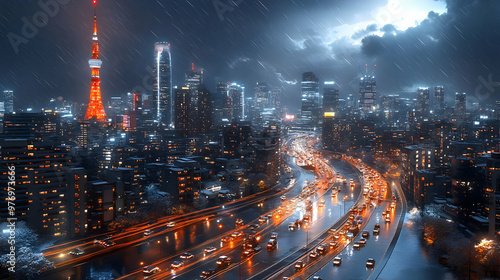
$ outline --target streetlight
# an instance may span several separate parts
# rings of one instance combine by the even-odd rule
[[[306,239],[305,248],[307,251],[308,241],[308,225],[306,224],[305,223],[304,228],[306,232]]]
[[[346,206],[346,201],[348,197],[349,196],[345,195],[344,198],[343,202],[344,210],[343,214],[345,214],[346,210],[345,208]]]

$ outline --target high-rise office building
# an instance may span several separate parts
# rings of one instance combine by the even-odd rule
[[[437,115],[443,114],[445,106],[444,93],[444,87],[442,86],[435,86],[434,89],[434,110]]]
[[[461,118],[465,118],[466,116],[466,93],[459,93],[457,92],[455,96],[455,112],[457,117]]]
[[[282,90],[279,88],[275,88],[274,90],[273,88],[270,98],[270,107],[275,109],[275,112],[279,112],[281,107],[281,103],[280,101],[282,93]]]
[[[175,109],[175,128],[179,131],[180,135],[185,138],[194,136],[194,131],[192,116],[193,115],[190,96],[190,89],[187,87],[183,87],[175,90],[175,103],[174,101]]]
[[[228,95],[228,83],[222,82],[218,82],[216,85],[216,92],[214,98],[214,120],[215,124],[222,124],[224,119],[226,119],[228,123],[231,119],[230,101]]]
[[[313,118],[318,109],[319,105],[319,81],[313,72],[304,72],[302,76],[301,89],[302,93],[301,94],[301,116],[303,123],[309,123],[313,122]]]
[[[236,83],[231,83],[228,90],[230,101],[231,99],[232,114],[232,118],[238,121],[243,120],[245,120],[245,87]]]
[[[198,110],[196,120],[198,130],[197,132],[199,135],[204,134],[208,134],[211,132],[213,124],[213,104],[212,95],[208,89],[203,83],[198,86]]]
[[[3,93],[4,110],[6,114],[15,112],[14,111],[14,94],[12,90],[5,90]]]
[[[271,91],[270,87],[269,86],[266,82],[257,82],[255,89],[254,100],[254,108],[252,108],[258,112],[258,113],[262,113],[264,109],[269,107],[269,99]]]
[[[371,110],[372,110],[375,105],[376,99],[376,83],[375,76],[365,74],[364,76],[360,78],[359,89],[359,108],[366,111]]]
[[[334,87],[334,82],[329,81],[325,81],[324,83],[323,94],[323,111],[326,112],[338,112],[339,108],[339,90]]]
[[[199,71],[196,71],[195,68],[194,63],[192,63],[192,66],[190,70],[185,75],[185,85],[191,88],[196,87],[200,84],[204,83],[203,82],[203,70]]]
[[[172,68],[171,57],[170,44],[165,42],[159,42],[154,44],[155,60],[153,71],[153,110],[155,121],[160,125],[164,125],[172,127],[174,122],[173,117],[173,106],[174,100],[172,92]]]
[[[425,87],[419,87],[417,91],[417,96],[416,113],[418,117],[423,118],[427,117],[429,116],[430,102],[430,97],[429,88]]]

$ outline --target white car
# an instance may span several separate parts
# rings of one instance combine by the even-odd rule
[[[341,257],[335,257],[333,261],[333,265],[336,266],[340,266],[342,261]]]
[[[167,223],[166,226],[169,227],[173,227],[177,224],[175,222],[171,221]]]
[[[174,269],[181,268],[179,267],[183,266],[184,263],[181,261],[175,261],[171,264],[171,268]]]
[[[179,258],[184,259],[190,259],[194,257],[194,255],[188,252],[185,252],[179,256],[181,257]]]
[[[148,236],[153,234],[154,232],[151,230],[145,230],[143,234],[145,235],[143,236]]]
[[[158,272],[159,270],[159,268],[157,267],[151,266],[147,266],[143,268],[143,273],[147,275],[154,274]]]

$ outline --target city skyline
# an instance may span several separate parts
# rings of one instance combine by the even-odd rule
[[[471,100],[482,102],[496,98],[495,56],[493,50],[495,36],[483,38],[493,44],[470,45],[469,50],[476,53],[482,53],[482,61],[468,60],[467,72],[459,71],[458,62],[446,65],[440,62],[436,49],[442,51],[463,44],[453,37],[469,36],[463,28],[478,12],[492,13],[497,7],[488,2],[482,5],[474,5],[459,1],[450,2],[436,1],[421,3],[412,14],[405,13],[406,1],[397,2],[399,8],[396,14],[382,1],[357,5],[327,2],[311,4],[305,15],[297,16],[298,23],[317,13],[320,17],[315,31],[292,33],[278,14],[293,11],[293,6],[286,9],[279,3],[270,4],[269,10],[262,19],[283,29],[284,33],[271,36],[265,30],[259,33],[271,38],[266,40],[252,38],[230,40],[231,45],[238,44],[243,51],[237,54],[204,34],[211,34],[213,38],[225,39],[230,34],[223,32],[218,33],[210,29],[193,42],[198,43],[187,43],[187,39],[204,29],[202,22],[209,23],[214,27],[229,28],[229,20],[236,20],[241,13],[248,13],[244,18],[252,16],[259,17],[256,12],[266,8],[243,2],[224,13],[222,21],[212,2],[187,7],[178,3],[155,10],[157,4],[145,4],[140,8],[166,15],[155,17],[159,22],[148,35],[116,19],[117,15],[133,18],[132,11],[137,3],[132,2],[117,6],[113,3],[100,3],[103,16],[101,43],[106,53],[102,59],[109,67],[101,73],[107,82],[102,84],[105,102],[114,96],[130,92],[141,86],[149,95],[153,91],[150,79],[152,65],[150,51],[151,45],[158,41],[168,41],[172,44],[173,68],[173,84],[181,86],[184,73],[193,62],[205,69],[207,86],[213,91],[217,81],[233,81],[249,86],[260,81],[266,81],[275,87],[283,87],[283,94],[288,97],[284,105],[297,108],[301,106],[296,98],[300,96],[300,83],[288,84],[300,80],[301,72],[314,71],[320,80],[334,80],[341,86],[340,95],[344,97],[357,91],[356,79],[361,75],[364,64],[379,65],[376,73],[380,95],[411,92],[420,86],[444,85],[451,92],[467,92]],[[13,53],[2,67],[13,64],[14,68],[0,68],[0,87],[14,90],[21,98],[36,90],[37,94],[32,100],[31,106],[38,108],[45,106],[46,100],[60,96],[78,102],[84,102],[83,93],[89,86],[82,81],[84,75],[88,75],[82,64],[85,48],[91,43],[80,35],[80,29],[89,27],[84,18],[92,13],[89,7],[72,2],[58,4],[57,11],[29,40],[19,43],[17,55],[8,36],[0,45],[4,53]],[[23,16],[27,18],[39,11],[44,11],[41,7],[25,5],[21,14],[19,8],[3,2],[12,19],[1,31],[7,35],[14,34],[22,36]],[[324,24],[323,14],[317,11],[321,7],[337,16],[342,11],[366,14],[370,22],[359,21],[349,30],[338,23]],[[43,45],[36,49],[44,50],[44,57],[34,56],[31,48],[42,44],[44,36],[54,36],[55,32],[68,35],[69,41],[54,40],[56,49]],[[184,24],[182,29],[167,24],[173,19],[186,13],[205,14],[197,24]],[[406,65],[402,63],[403,55],[421,59],[423,50],[431,53],[435,59],[429,64],[421,63]],[[271,47],[260,60],[250,42],[258,40],[257,46],[277,45],[281,55],[271,54]],[[56,80],[39,69],[40,65],[48,65],[46,60],[50,60],[56,74],[67,79]],[[486,24],[493,24],[493,17],[483,16],[484,20],[473,25],[480,31],[473,36],[483,36]],[[373,26],[384,12],[392,18],[395,29],[390,26]],[[403,46],[409,46],[395,53],[396,61],[385,55],[384,48]],[[443,24],[458,19],[453,23],[456,28],[444,31]],[[323,36],[318,31],[326,29],[338,35],[331,37]],[[117,45],[117,39],[131,33],[125,44]],[[72,52],[54,53],[58,46],[62,48],[67,46]],[[62,20],[67,20],[73,12],[74,19],[65,25],[61,25]],[[158,32],[154,29],[166,24],[168,31]],[[415,18],[415,22],[403,24],[402,18]],[[20,76],[21,69],[35,79],[24,80],[29,76]],[[411,70],[415,74],[402,76],[401,70]],[[326,39],[334,42],[326,48],[322,45]],[[29,57],[32,63],[27,69],[24,60]],[[454,102],[454,96],[446,96],[447,103]],[[460,5],[464,6],[464,13],[457,15]],[[420,38],[422,43],[417,44],[410,37]],[[148,19],[145,24],[137,25],[147,30]],[[198,47],[200,43],[209,44],[204,48]],[[350,44],[341,44],[347,37]],[[73,25],[80,20],[85,24]],[[177,13],[169,12],[168,8],[174,9]],[[259,34],[258,25],[254,31]],[[192,31],[192,35],[183,34]]]

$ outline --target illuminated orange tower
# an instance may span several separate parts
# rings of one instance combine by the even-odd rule
[[[90,98],[87,110],[85,117],[85,121],[94,118],[95,118],[100,122],[106,122],[108,121],[105,113],[102,101],[100,87],[100,83],[99,70],[103,62],[99,58],[99,50],[97,32],[96,9],[96,4],[97,0],[93,0],[94,8],[94,25],[92,55],[92,59],[89,60],[89,65],[91,69],[91,83]]]

